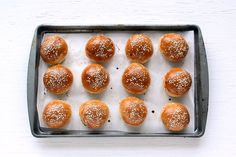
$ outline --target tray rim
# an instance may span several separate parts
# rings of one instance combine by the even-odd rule
[[[41,137],[202,137],[205,132],[207,118],[209,95],[209,84],[208,67],[206,53],[203,39],[200,27],[197,25],[192,24],[182,25],[130,25],[116,24],[114,25],[50,25],[40,25],[36,27],[31,47],[29,60],[28,64],[27,87],[27,99],[29,120],[31,133],[33,136],[38,138]],[[39,35],[48,31],[51,32],[50,29],[54,32],[58,32],[71,33],[81,32],[81,30],[88,30],[96,32],[103,31],[123,31],[131,29],[135,31],[139,30],[148,31],[154,30],[165,31],[171,31],[192,30],[194,31],[195,45],[195,54],[195,59],[200,63],[195,65],[194,72],[197,72],[196,75],[200,75],[196,78],[194,78],[194,84],[197,78],[199,82],[196,82],[200,85],[200,89],[196,88],[194,92],[198,97],[195,101],[195,106],[198,105],[197,110],[198,114],[197,121],[200,125],[195,131],[194,133],[131,133],[127,133],[118,131],[114,131],[120,134],[95,133],[79,134],[78,131],[75,135],[74,131],[67,131],[67,133],[58,132],[54,132],[50,134],[50,131],[46,133],[40,128],[39,124],[37,108],[36,104],[37,102],[37,86],[35,89],[35,86],[38,81],[38,77],[39,54],[37,51],[39,45],[39,41],[37,40]],[[201,71],[195,71],[199,69]]]

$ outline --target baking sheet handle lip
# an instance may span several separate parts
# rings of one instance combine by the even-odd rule
[[[195,27],[197,27],[198,31],[199,50],[200,56],[200,73],[201,87],[201,91],[199,95],[199,105],[201,113],[199,118],[200,118],[201,123],[200,123],[201,125],[198,131],[198,137],[202,137],[204,135],[206,127],[207,117],[209,102],[209,78],[208,67],[206,51],[204,42],[200,27],[196,25]]]
[[[177,29],[178,30],[199,30],[200,28],[198,25],[194,24],[154,24],[150,25],[148,24],[144,25],[136,24],[119,24],[101,25],[55,25],[45,24],[41,24],[35,29],[37,30],[43,32],[41,31],[48,30],[58,30],[56,31],[67,30],[74,31],[80,29],[80,30],[87,29],[99,31],[96,29],[115,30],[129,30],[133,28],[140,29],[156,30],[156,29],[164,31],[167,30]]]
[[[202,137],[197,134],[199,133],[156,133],[158,134],[152,133],[134,133],[118,132],[112,134],[106,133],[99,134],[89,133],[78,133],[78,130],[76,133],[74,132],[69,131],[65,133],[65,132],[62,133],[46,131],[47,132],[42,131],[40,129],[32,133],[32,135],[37,138],[45,138],[58,137],[71,138],[69,137],[82,138],[80,137],[84,138],[89,137],[89,138],[93,137],[128,137],[126,138],[139,137],[151,138],[155,137],[157,138],[164,137],[170,137],[168,138],[174,137],[191,138],[195,138]]]
[[[40,136],[38,122],[37,124],[38,118],[37,109],[35,103],[36,105],[37,87],[37,74],[36,76],[37,69],[36,64],[37,66],[37,36],[39,29],[42,26],[38,26],[35,31],[34,34],[34,36],[32,42],[29,58],[28,64],[27,83],[27,98],[28,112],[30,127],[31,133],[34,137],[38,137]]]

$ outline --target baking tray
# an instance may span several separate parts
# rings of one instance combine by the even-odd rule
[[[203,38],[201,32],[200,28],[196,25],[153,25],[149,26],[145,25],[121,25],[99,26],[56,26],[42,25],[36,28],[32,44],[28,66],[27,94],[28,102],[28,110],[31,132],[33,136],[38,137],[200,137],[204,134],[206,125],[208,106],[209,89],[208,70],[207,61]],[[42,129],[39,123],[39,118],[37,108],[38,77],[39,60],[40,60],[39,50],[41,41],[45,33],[78,33],[105,32],[107,31],[111,32],[120,31],[186,31],[193,31],[194,33],[194,90],[194,129],[194,133],[175,133],[171,132],[167,133],[137,133],[118,131],[105,131],[95,132],[97,131],[62,130]]]

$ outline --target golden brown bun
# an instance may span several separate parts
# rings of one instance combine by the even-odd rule
[[[109,74],[104,67],[98,64],[89,64],[83,71],[81,77],[82,82],[83,86],[88,92],[98,94],[96,93],[100,93],[106,90],[109,84],[110,78],[109,79]]]
[[[47,36],[42,43],[40,49],[40,54],[43,60],[48,64],[53,65],[61,63],[65,58],[67,54],[68,48],[67,44],[63,38],[57,35],[53,35],[51,36]]]
[[[50,128],[61,128],[65,126],[70,121],[71,115],[72,113],[70,104],[67,103],[67,102],[59,100],[53,100],[48,103],[44,109],[43,114],[43,119],[46,125]]]
[[[96,128],[100,128],[104,125],[108,118],[109,114],[109,109],[107,105],[103,102],[99,100],[89,100],[81,105],[79,111],[80,118],[83,124],[89,128],[95,129]]]
[[[92,60],[92,61],[99,62],[106,62],[110,60],[114,55],[115,51],[115,46],[113,42],[110,38],[105,36],[106,35],[98,35],[94,36],[90,39],[89,40],[86,45],[85,52],[86,50],[86,56]]]
[[[43,81],[46,89],[50,92],[56,94],[62,94],[67,92],[71,88],[73,81],[73,75],[71,71],[66,67],[61,65],[56,65],[49,68],[48,69],[45,73],[43,77]]]
[[[133,126],[137,126],[141,125],[144,121],[147,115],[147,108],[143,100],[140,99],[135,97],[127,97],[121,101],[120,104],[120,112],[121,116],[125,123],[126,123]]]
[[[125,70],[122,77],[122,83],[124,87],[129,93],[134,94],[142,94],[146,92],[150,85],[151,80],[150,75],[148,69],[143,66],[142,64],[137,63],[133,63],[129,65]]]
[[[188,111],[186,107],[183,105],[179,103],[168,103],[170,104],[166,104],[163,108],[163,110],[161,114],[161,118],[163,123],[168,130],[173,131],[181,131],[187,127],[190,121],[190,116]]]
[[[189,47],[186,41],[182,35],[174,33],[164,34],[160,39],[160,51],[166,59],[172,62],[178,62],[183,60],[187,54],[189,49]]]
[[[189,90],[191,86],[192,82],[191,75],[186,71],[180,68],[173,68],[168,72],[167,72],[164,78],[164,88],[165,88],[168,95],[174,97],[180,97],[187,93]]]
[[[136,34],[132,36],[128,39],[128,40],[126,44],[126,49],[125,47],[126,53],[126,55],[129,60],[135,62],[144,63],[148,61],[151,57],[153,54],[153,47],[151,39],[146,35],[144,34]]]

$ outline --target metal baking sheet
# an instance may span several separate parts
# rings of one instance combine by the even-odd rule
[[[32,134],[37,137],[76,136],[76,137],[83,136],[169,136],[192,137],[199,137],[204,134],[207,111],[207,107],[202,107],[208,105],[208,88],[206,93],[197,93],[201,88],[208,87],[208,77],[207,66],[204,46],[199,27],[190,25],[188,26],[123,26],[118,26],[39,26],[36,30],[32,46],[29,64],[28,83],[28,99],[29,115]],[[72,45],[69,53],[73,54],[73,49],[76,49],[76,42],[84,41],[79,45],[82,50],[87,40],[91,35],[103,33],[109,36],[117,42],[116,48],[117,48],[116,52],[120,50],[124,45],[126,41],[124,37],[128,38],[132,33],[144,33],[149,35],[153,39],[154,49],[157,44],[155,37],[159,39],[161,35],[168,32],[175,32],[182,33],[187,39],[192,38],[190,43],[193,47],[190,46],[190,54],[186,59],[185,66],[179,66],[192,72],[192,76],[194,79],[194,84],[188,95],[188,99],[177,100],[177,102],[182,101],[188,104],[194,104],[186,107],[190,108],[191,122],[188,128],[184,132],[178,133],[174,133],[166,131],[158,118],[161,110],[160,105],[155,109],[155,106],[149,101],[148,104],[149,113],[146,121],[143,127],[134,129],[127,128],[116,114],[116,109],[115,104],[112,104],[112,110],[113,112],[110,123],[100,130],[92,131],[84,127],[79,120],[78,115],[76,115],[79,104],[80,101],[74,100],[73,105],[73,112],[75,116],[72,120],[71,125],[59,130],[47,129],[41,121],[41,113],[43,105],[55,96],[43,93],[43,88],[41,79],[43,71],[48,67],[41,61],[39,54],[39,48],[43,37],[49,34],[57,34],[61,35],[69,41],[68,45]],[[82,67],[87,65],[86,59],[80,58],[77,56],[70,55],[63,64],[70,67],[71,65],[73,71],[77,71],[79,76],[79,72],[71,62],[77,57],[78,63],[83,66],[78,69],[83,69]],[[121,91],[112,92],[115,90],[113,86],[113,90],[106,92],[111,95],[115,93],[117,98],[122,99],[118,96]],[[73,97],[69,95],[58,97],[61,99],[68,101],[68,96],[70,103]],[[151,75],[159,74],[150,65],[146,65],[151,69]],[[152,98],[153,93],[149,92],[145,97],[149,100]],[[121,68],[123,73],[124,68],[115,61],[113,65]],[[156,122],[157,122],[157,127],[149,127]],[[111,71],[116,67],[110,66],[109,73]],[[159,97],[164,100],[169,99],[164,96]],[[156,110],[153,117],[151,110]],[[166,66],[167,70],[174,65]],[[202,69],[198,69],[202,65],[206,66]],[[119,127],[115,127],[115,123],[119,123]],[[201,86],[203,81],[207,86]],[[201,61],[201,54],[204,54],[203,59]],[[205,76],[203,78],[199,78],[201,74]],[[81,99],[86,99],[86,94],[85,97],[81,96]],[[161,101],[162,105],[163,105],[165,101]],[[81,38],[77,38],[79,34]],[[57,95],[54,99],[58,99]],[[112,103],[112,98],[109,103]],[[192,59],[195,61],[191,63]],[[154,87],[159,89],[160,87]],[[74,95],[72,89],[72,95]],[[174,102],[176,100],[172,98]],[[79,101],[77,102],[75,105],[75,101]],[[83,93],[83,88],[81,93]]]

